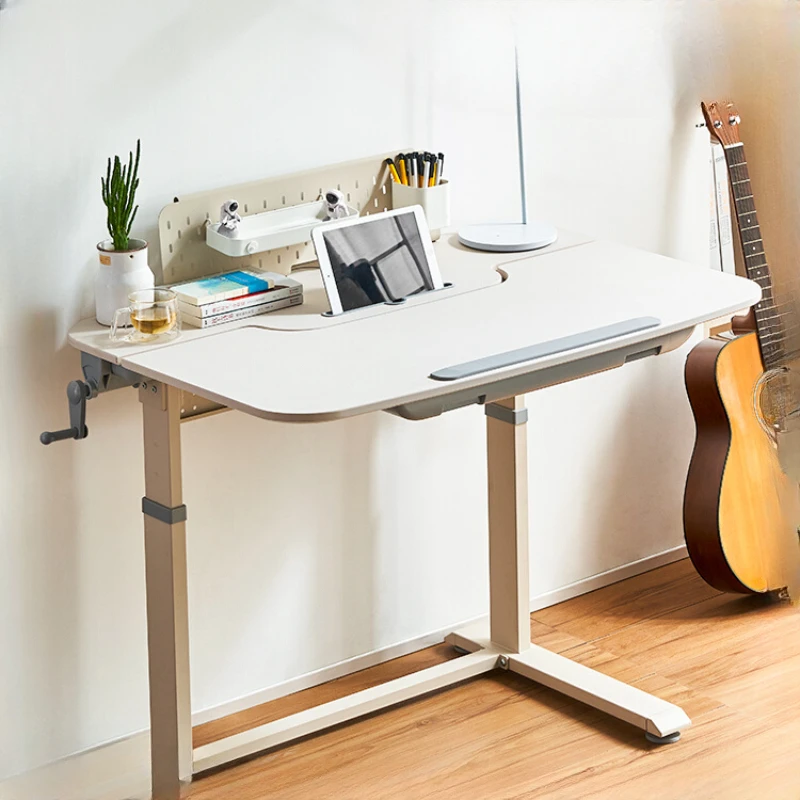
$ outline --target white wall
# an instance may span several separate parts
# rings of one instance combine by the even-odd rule
[[[93,245],[105,234],[98,182],[107,156],[143,141],[138,234],[156,242],[156,213],[175,195],[413,145],[447,151],[456,222],[516,215],[511,31],[519,33],[528,120],[529,177],[533,210],[562,225],[705,264],[707,256],[706,134],[696,130],[698,96],[729,88],[712,80],[719,63],[701,49],[725,35],[716,25],[728,6],[633,0],[511,3],[470,0],[419,2],[216,0],[12,0],[0,16],[0,320],[2,452],[0,472],[0,778],[147,726],[143,561],[139,499],[143,492],[139,408],[134,392],[115,392],[90,403],[88,440],[41,447],[37,435],[66,423],[65,385],[78,374],[78,357],[64,342],[70,325],[92,312]],[[228,414],[184,427],[185,491],[189,514],[193,706],[201,710],[329,664],[485,613],[487,607],[483,423],[475,407],[415,425],[381,414],[334,424],[291,427]],[[534,591],[539,594],[681,544],[680,496],[693,435],[677,353],[530,397]],[[424,12],[438,35],[430,47],[401,22]],[[759,4],[778,16],[780,3]]]

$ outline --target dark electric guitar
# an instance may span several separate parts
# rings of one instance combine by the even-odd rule
[[[703,579],[718,590],[745,593],[762,593],[786,588],[796,582],[800,567],[798,486],[782,471],[778,456],[778,435],[797,406],[790,364],[786,318],[774,296],[744,150],[739,134],[740,116],[731,102],[702,104],[707,129],[724,147],[742,258],[748,278],[762,286],[762,298],[735,330],[739,334],[732,338],[713,337],[698,344],[688,356],[685,371],[686,386],[697,428],[696,442],[689,469],[684,500],[684,525],[686,542],[691,559]]]

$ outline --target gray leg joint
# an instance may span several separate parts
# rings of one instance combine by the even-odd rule
[[[172,525],[187,521],[187,509],[185,504],[171,508],[143,496],[142,501],[142,511],[144,514],[169,525]]]
[[[487,403],[485,406],[485,414],[490,417],[512,425],[518,425],[525,424],[528,420],[528,408],[512,409],[496,403]]]

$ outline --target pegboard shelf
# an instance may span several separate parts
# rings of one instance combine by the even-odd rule
[[[207,226],[206,243],[215,250],[230,257],[241,257],[270,251],[279,248],[303,243],[311,240],[311,230],[328,222],[327,213],[327,204],[323,199],[313,202],[259,213],[243,217],[236,230],[228,234],[220,233],[220,222]],[[358,216],[358,210],[347,206],[347,217]]]

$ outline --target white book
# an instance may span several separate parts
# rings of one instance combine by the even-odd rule
[[[303,287],[301,283],[294,279],[269,273],[264,273],[270,281],[277,284],[271,289],[237,298],[197,306],[186,302],[179,298],[178,305],[182,314],[202,318],[275,301],[303,294]]]
[[[722,271],[732,274],[736,273],[735,266],[733,240],[733,232],[729,183],[729,176],[724,149],[718,142],[712,142],[711,148],[713,154],[715,185],[715,197],[718,222],[720,257]]]
[[[302,293],[282,299],[243,308],[211,316],[201,317],[192,316],[181,312],[181,323],[191,327],[206,328],[274,311],[291,306],[300,305],[303,301]]]
[[[717,210],[717,191],[715,161],[715,150],[712,142],[709,147],[708,176],[709,220],[709,267],[713,270],[722,271],[719,228],[719,216]]]

